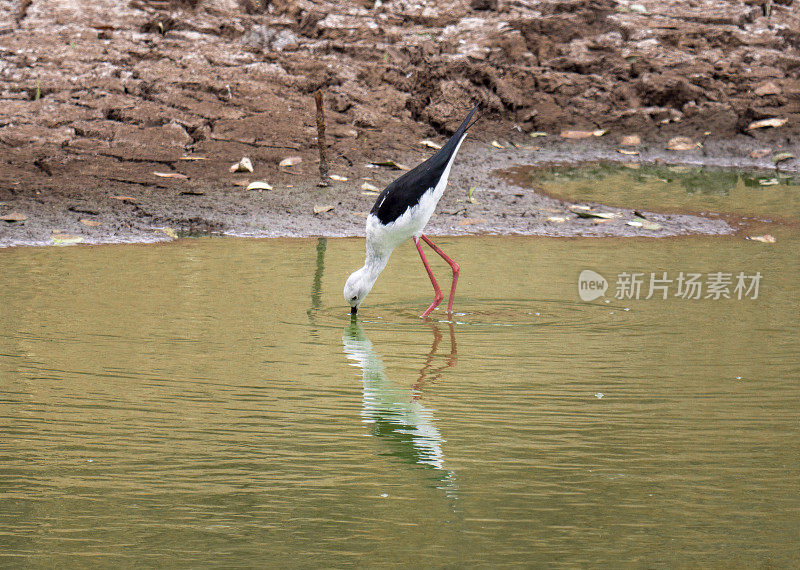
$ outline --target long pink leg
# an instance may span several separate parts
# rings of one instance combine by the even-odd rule
[[[425,312],[420,316],[424,318],[428,316],[439,304],[443,298],[443,294],[435,278],[431,268],[424,254],[420,243],[417,237],[414,235],[414,241],[426,270],[428,274],[435,291],[435,299]]]
[[[452,283],[447,312],[451,314],[458,279],[460,270],[460,265],[448,256],[425,235],[421,235],[422,239],[438,254],[449,264],[453,272]]]

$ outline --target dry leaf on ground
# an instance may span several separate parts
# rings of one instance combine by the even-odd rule
[[[85,239],[81,236],[74,235],[60,232],[53,232],[51,236],[52,241],[56,245],[70,245],[80,243]]]
[[[316,215],[330,211],[334,209],[334,205],[315,205],[313,209],[314,214]]]
[[[747,130],[751,130],[761,128],[771,127],[776,128],[784,125],[788,120],[788,118],[781,118],[775,117],[773,118],[764,119],[752,122],[747,128]]]
[[[622,146],[635,146],[641,144],[641,138],[637,135],[627,135],[622,137],[620,144]]]
[[[12,212],[2,216],[0,216],[0,220],[11,223],[16,222],[21,222],[27,220],[28,218],[27,216],[19,212]]]
[[[776,241],[775,237],[769,234],[758,236],[747,236],[746,239],[748,240],[755,241],[763,243],[775,243]]]
[[[668,142],[666,146],[666,150],[681,151],[696,150],[698,147],[696,143],[691,139],[687,137],[672,137]]]
[[[299,156],[291,156],[280,160],[279,167],[292,167],[302,163],[303,159]]]
[[[254,181],[247,186],[245,190],[257,190],[261,191],[266,190],[272,190],[273,186],[268,183],[264,181]]]
[[[159,177],[166,178],[184,179],[188,179],[188,176],[180,173],[174,172],[167,172],[169,173],[161,172],[153,172],[154,175]]]
[[[429,140],[423,140],[419,142],[421,145],[438,150],[442,148],[442,145],[439,144]]]
[[[560,137],[567,139],[580,139],[589,138],[593,136],[593,131],[583,131],[565,130],[560,133]]]

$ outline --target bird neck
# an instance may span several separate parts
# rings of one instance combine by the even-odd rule
[[[369,248],[367,248],[365,263],[363,269],[365,275],[370,282],[370,283],[374,283],[388,262],[388,256],[383,256],[379,255]]]

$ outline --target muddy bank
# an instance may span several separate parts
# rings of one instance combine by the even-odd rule
[[[767,17],[766,2],[678,1],[443,1],[432,6],[410,0],[338,3],[306,0],[133,0],[121,3],[104,0],[0,0],[0,217],[19,212],[25,221],[0,223],[0,245],[53,243],[53,232],[88,242],[169,239],[168,234],[216,232],[237,235],[360,235],[372,198],[361,194],[364,181],[380,187],[400,173],[365,167],[369,161],[391,159],[412,165],[432,152],[417,143],[424,138],[442,142],[474,100],[483,104],[484,116],[465,149],[432,229],[432,233],[532,233],[550,235],[603,235],[630,230],[611,222],[547,223],[566,207],[489,174],[513,164],[606,158],[770,167],[775,152],[795,149],[800,131],[799,18],[788,1],[774,2]],[[349,180],[317,189],[313,90],[325,89],[331,171]],[[662,219],[665,233],[728,231],[719,221]],[[562,129],[609,130],[605,136],[588,140],[558,140]],[[680,134],[703,146],[681,152],[663,151],[668,139]],[[616,152],[622,136],[636,134],[641,140],[636,157]],[[232,175],[227,167],[245,155],[254,161],[253,175]],[[234,184],[265,179],[275,190],[257,193]],[[787,120],[778,128],[747,129],[753,121],[775,117]],[[278,166],[286,156],[301,156],[304,162],[288,169]],[[477,203],[462,202],[472,186]],[[528,136],[539,130],[551,135],[543,139]],[[314,206],[334,208],[315,216]],[[507,149],[489,146],[496,139]]]
[[[228,161],[189,161],[183,168],[203,168],[226,171],[225,184],[200,183],[193,179],[164,179],[155,184],[130,185],[106,189],[100,202],[95,195],[38,195],[32,199],[21,196],[3,206],[4,210],[24,213],[28,220],[0,225],[0,242],[4,245],[44,245],[78,239],[84,243],[98,243],[165,240],[184,235],[215,234],[258,237],[343,236],[363,236],[365,218],[377,195],[362,188],[367,183],[380,189],[402,173],[399,169],[369,167],[366,162],[334,171],[349,179],[320,189],[312,167],[300,167],[297,174],[282,173],[278,180],[271,179],[273,190],[256,191],[232,184],[258,179],[259,167],[256,161],[256,175],[228,173]],[[563,236],[644,236],[657,237],[688,234],[720,234],[734,231],[723,219],[698,216],[639,211],[662,227],[657,231],[631,227],[625,223],[635,218],[634,210],[585,204],[590,210],[619,213],[618,219],[592,219],[576,216],[574,205],[541,194],[512,175],[514,166],[613,159],[616,150],[603,144],[577,146],[555,140],[537,151],[509,148],[500,150],[483,142],[464,143],[448,189],[428,227],[432,235],[495,234],[517,234]],[[401,159],[412,165],[433,150],[402,154]],[[730,164],[738,161],[716,157],[714,164]],[[656,150],[650,158],[658,160],[663,153]],[[150,174],[145,164],[140,171],[144,177]]]

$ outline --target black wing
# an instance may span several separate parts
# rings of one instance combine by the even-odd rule
[[[477,104],[464,120],[460,126],[444,146],[436,154],[392,182],[379,195],[370,213],[377,216],[381,223],[385,225],[394,221],[398,218],[410,207],[418,203],[424,193],[430,189],[436,186],[464,134],[471,125],[469,122],[478,108]]]

